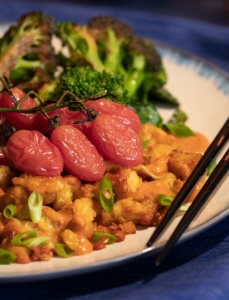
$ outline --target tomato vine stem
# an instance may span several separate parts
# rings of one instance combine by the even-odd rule
[[[111,93],[107,93],[107,89],[85,98],[81,98],[77,96],[73,93],[69,91],[65,91],[57,102],[50,102],[51,105],[47,106],[44,104],[44,100],[34,91],[32,90],[27,93],[18,101],[13,94],[12,89],[17,86],[18,83],[14,84],[11,84],[8,78],[3,75],[0,79],[4,87],[0,92],[0,94],[8,93],[12,100],[15,105],[14,107],[1,107],[0,103],[0,112],[12,112],[28,114],[43,114],[48,120],[50,126],[55,127],[59,126],[60,122],[60,117],[58,114],[50,119],[48,112],[51,111],[67,107],[71,111],[82,111],[86,117],[86,119],[73,122],[73,124],[78,124],[88,122],[92,122],[97,117],[98,113],[95,109],[91,108],[87,108],[84,104],[87,100],[97,100],[108,96],[117,97]],[[27,109],[22,108],[21,106],[26,99],[30,96],[38,101],[40,105]],[[14,132],[14,130],[9,128],[8,129],[9,125],[5,126],[4,121],[3,119],[0,125],[5,133],[8,130],[7,136]],[[65,101],[65,99],[70,96],[71,97],[71,101]]]

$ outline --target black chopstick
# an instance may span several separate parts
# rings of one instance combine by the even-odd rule
[[[167,212],[160,223],[147,243],[147,247],[150,247],[162,232],[165,228],[175,213],[179,208],[193,188],[197,182],[206,170],[208,166],[215,156],[219,151],[225,143],[229,137],[229,118],[228,118],[210,145],[189,177],[171,204]]]
[[[175,244],[191,222],[206,202],[211,194],[213,193],[216,188],[221,182],[224,178],[226,174],[229,170],[229,147],[226,152],[204,185],[179,223],[162,250],[159,254],[155,262],[155,266],[159,266],[163,260],[170,250]]]

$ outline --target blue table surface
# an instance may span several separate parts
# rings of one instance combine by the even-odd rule
[[[81,275],[35,282],[8,283],[0,284],[0,300],[27,299],[67,300],[74,299],[84,300],[88,299],[92,300],[99,299],[119,300],[174,299],[204,299],[210,300],[223,299],[229,299],[229,217],[227,217],[197,236],[176,246],[170,253],[163,264],[157,270],[153,266],[154,257],[150,256],[92,273]],[[120,9],[116,7],[91,6],[81,5],[71,2],[55,2],[30,1],[23,0],[19,1],[0,1],[0,23],[14,21],[27,11],[41,10],[61,21],[70,20],[80,23],[86,23],[88,18],[100,14],[113,15],[131,25],[136,33],[151,38],[164,42],[189,52],[210,62],[229,73],[229,26],[216,25],[149,13]]]

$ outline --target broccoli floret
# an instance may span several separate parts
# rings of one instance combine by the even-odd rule
[[[38,90],[40,86],[52,79],[54,75],[56,67],[56,57],[51,42],[52,35],[55,31],[55,22],[51,17],[47,16],[41,12],[31,12],[22,16],[18,21],[16,25],[11,26],[5,34],[0,40],[0,76],[5,76],[11,79],[12,82],[19,82],[18,87],[24,90]]]
[[[122,64],[125,53],[124,47],[134,35],[131,27],[114,17],[108,16],[98,16],[89,20],[88,25],[89,32],[92,34],[96,41],[98,47],[98,51],[104,67],[108,71],[116,71],[121,73],[125,73],[123,68],[123,64]]]
[[[124,77],[124,85],[128,92],[128,96],[131,103],[147,104],[149,99],[149,93],[152,89],[156,90],[164,85],[167,79],[160,56],[151,42],[145,39],[135,36],[131,28],[114,17],[104,16],[97,16],[88,21],[88,28],[90,32],[94,37],[98,46],[98,51],[103,64],[104,69],[108,71],[113,71],[120,72]]]
[[[70,57],[67,61],[71,63],[71,66],[89,66],[95,69],[100,71],[104,69],[102,62],[100,59],[97,46],[96,41],[89,31],[87,26],[80,26],[71,22],[62,22],[57,25],[58,29],[57,31],[57,35],[62,42],[63,46],[67,46],[69,51]]]
[[[161,59],[158,53],[152,43],[145,39],[138,37],[133,37],[126,46],[125,49],[126,56],[123,62],[126,72],[125,81],[124,83],[128,91],[128,94],[131,99],[131,102],[145,105],[148,103],[149,97],[149,92],[153,89],[157,90],[157,89],[162,87],[166,83],[167,77],[164,69],[162,63]]]
[[[127,103],[127,92],[124,87],[123,82],[123,75],[116,73],[108,72],[104,70],[100,71],[92,69],[88,66],[84,67],[76,67],[72,68],[68,67],[60,76],[60,84],[57,88],[57,94],[61,92],[70,91],[80,98],[87,98],[93,95],[105,90],[109,93],[114,94],[117,98],[111,97],[105,97],[111,99],[114,101],[122,103]]]
[[[81,26],[68,22],[60,23],[58,27],[58,35],[62,41],[64,46],[68,46],[70,56],[66,61],[65,68],[67,65],[76,66],[88,66],[99,71],[105,70],[109,72],[122,74],[124,79],[124,84],[131,105],[145,105],[150,101],[154,100],[165,101],[173,104],[177,101],[162,87],[165,85],[167,78],[160,56],[151,41],[135,36],[131,27],[114,17],[106,16],[98,16],[89,20],[87,26]]]
[[[105,97],[116,102],[127,104],[128,103],[127,92],[124,87],[123,82],[123,75],[118,73],[112,72],[108,72],[105,70],[99,71],[88,66],[74,67],[68,67],[60,73],[59,77],[55,79],[47,84],[44,84],[38,92],[38,93],[42,100],[47,101],[55,101],[59,100],[62,95],[67,91],[71,92],[75,95],[82,99],[84,98],[88,98],[91,96],[101,92],[106,91],[106,94],[110,94],[112,95]],[[71,98],[69,96],[68,102]]]
[[[123,48],[133,34],[132,29],[127,25],[113,17],[105,16],[98,16],[89,20],[88,25],[82,26],[69,22],[63,22],[58,24],[57,36],[61,39],[63,46],[67,46],[70,54],[70,59],[66,60],[67,63],[71,62],[73,66],[83,66],[88,65],[91,67],[100,71],[104,69],[111,72],[123,72],[122,59],[124,54],[124,50]]]

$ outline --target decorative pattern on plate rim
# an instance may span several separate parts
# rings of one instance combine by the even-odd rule
[[[166,46],[165,47],[156,45],[156,47],[160,55],[163,57],[169,58],[170,61],[172,61],[178,65],[182,65],[187,67],[188,68],[193,68],[199,76],[204,77],[204,78],[213,80],[213,83],[217,88],[219,90],[225,95],[229,95],[229,75],[225,74],[209,63],[197,58],[191,57],[187,54],[171,48]]]

